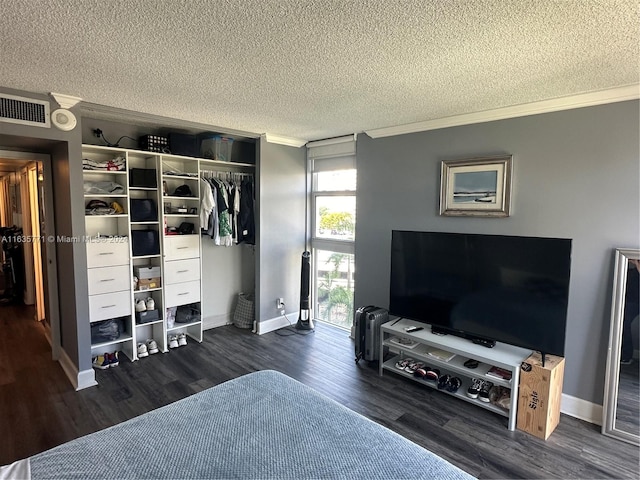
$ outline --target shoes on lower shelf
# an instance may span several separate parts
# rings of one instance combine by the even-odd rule
[[[153,298],[152,297],[148,297],[146,300],[145,304],[147,312],[155,309],[155,302]]]
[[[482,385],[484,382],[481,380],[476,378],[472,378],[472,383],[468,388],[467,392],[467,396],[474,399],[478,398]]]
[[[178,344],[179,346],[183,346],[187,345],[186,335],[185,333],[182,333],[178,334],[178,339],[177,337]]]
[[[104,354],[108,356],[109,360],[109,366],[111,367],[115,367],[119,365],[119,364],[118,351],[111,353]]]
[[[105,353],[101,355],[98,355],[92,359],[92,366],[99,369],[103,370],[109,368],[119,366],[119,362],[118,351],[111,353]]]
[[[621,359],[620,364],[623,365],[631,365],[633,363],[633,359],[631,358],[629,359]]]
[[[178,336],[176,335],[169,335],[169,339],[168,337],[169,343],[169,348],[172,349],[177,348],[180,346],[178,342]]]
[[[482,381],[482,385],[478,396],[479,400],[483,402],[488,403],[490,402],[490,398],[489,393],[492,387],[493,387],[493,383],[488,381]]]
[[[147,347],[145,343],[138,343],[137,348],[137,354],[138,358],[148,357],[149,353]]]
[[[106,353],[103,355],[99,355],[93,358],[92,364],[94,368],[97,368],[102,370],[106,369],[110,367],[110,363]]]
[[[156,341],[152,339],[147,339],[146,344],[147,352],[150,354],[155,354],[159,352],[158,346]]]

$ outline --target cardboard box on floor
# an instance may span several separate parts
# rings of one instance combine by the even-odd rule
[[[560,409],[565,361],[563,357],[545,355],[545,363],[543,367],[541,353],[534,353],[523,362],[521,366],[519,386],[517,420],[517,428],[542,439],[546,440],[560,422]]]

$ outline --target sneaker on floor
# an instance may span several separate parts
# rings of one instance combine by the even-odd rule
[[[472,378],[472,383],[468,388],[467,392],[467,396],[474,399],[478,398],[479,393],[481,389],[482,384],[482,380],[476,378]]]
[[[486,403],[490,402],[490,394],[489,396],[490,391],[493,386],[493,383],[488,381],[482,381],[482,385],[478,396],[481,401]]]
[[[147,346],[143,343],[139,343],[137,346],[137,354],[138,358],[140,358],[147,357],[149,354],[147,348]]]
[[[169,338],[169,348],[171,349],[180,347],[179,346],[177,335],[170,335]]]
[[[147,310],[147,307],[145,302],[143,299],[139,299],[141,300],[136,301],[135,310],[137,312],[143,312]]]
[[[93,359],[92,363],[93,367],[104,370],[110,367],[109,363],[109,359],[107,358],[106,354],[102,355],[99,355],[93,358]]]
[[[105,354],[109,356],[109,366],[112,367],[117,367],[119,364],[118,352],[117,351],[110,354]]]
[[[146,346],[148,354],[155,354],[159,352],[158,347],[156,341],[152,339],[148,339],[146,342]]]
[[[180,333],[178,336],[177,341],[178,339],[178,344],[179,346],[183,346],[187,345],[186,333]]]
[[[153,298],[152,297],[148,297],[146,300],[146,310],[150,311],[155,309],[155,302]]]

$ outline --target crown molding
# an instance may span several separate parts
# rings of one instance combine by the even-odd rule
[[[51,92],[50,94],[55,100],[61,108],[65,109],[69,109],[73,107],[81,101],[83,100],[79,97],[78,97],[57,93]]]
[[[626,86],[574,95],[560,97],[553,99],[505,107],[467,114],[458,115],[408,124],[369,130],[364,132],[372,138],[378,138],[438,129],[493,121],[579,108],[639,99],[640,95],[640,83]]]
[[[304,146],[307,142],[306,140],[289,137],[282,136],[265,133],[264,135],[265,139],[268,143],[281,144],[279,145],[292,146],[298,148]]]
[[[308,142],[307,145],[308,148],[318,147],[350,142],[355,142],[357,139],[357,133],[349,134],[349,135],[320,140]]]

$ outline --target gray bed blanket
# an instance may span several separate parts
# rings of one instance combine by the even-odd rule
[[[77,439],[29,458],[32,479],[141,479],[180,478],[333,479],[416,479],[420,478],[459,479],[474,478],[441,458],[382,426],[371,421],[289,377],[275,371],[260,371],[243,376],[101,431]]]

